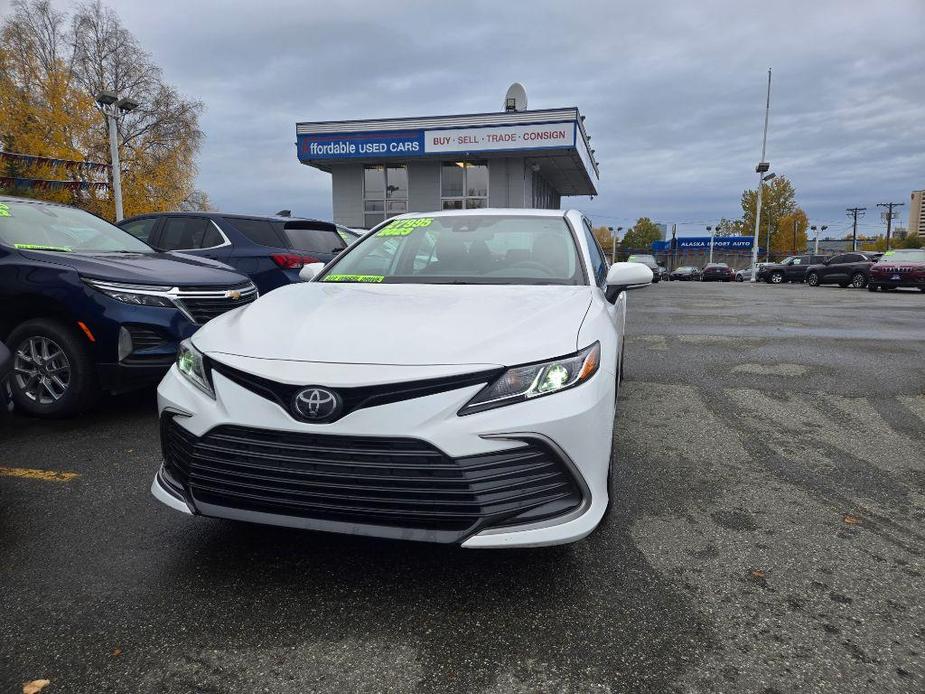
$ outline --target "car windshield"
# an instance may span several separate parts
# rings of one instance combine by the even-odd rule
[[[901,249],[903,250],[887,251],[876,262],[886,264],[891,263],[914,262],[925,262],[925,249]]]
[[[560,217],[497,215],[486,214],[404,218],[392,220],[354,244],[346,254],[319,278],[324,282],[355,282],[441,284],[549,284],[572,285],[584,283],[582,269],[573,237],[564,219]]]
[[[47,250],[59,252],[112,252],[155,253],[152,248],[125,231],[91,214],[75,208],[32,202],[7,201],[0,201],[0,242],[24,250]]]

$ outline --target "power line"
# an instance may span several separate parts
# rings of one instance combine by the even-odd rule
[[[857,252],[857,223],[859,215],[863,217],[864,213],[866,212],[866,208],[860,208],[856,207],[854,208],[847,208],[846,212],[848,215],[853,217],[852,234],[852,250]]]
[[[886,203],[878,203],[877,206],[887,208],[887,218],[886,241],[887,250],[890,250],[891,234],[891,226],[893,215],[893,206],[901,206],[905,203],[897,202],[888,202]]]

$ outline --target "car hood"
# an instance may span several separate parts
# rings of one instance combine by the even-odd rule
[[[547,359],[576,351],[578,333],[592,299],[590,286],[482,286],[478,285],[342,284],[312,282],[282,287],[260,298],[257,302],[212,320],[194,336],[194,345],[204,353],[225,354],[266,359],[336,363],[407,365],[448,365],[455,364],[510,365]]]
[[[132,253],[105,253],[57,252],[33,250],[19,250],[23,257],[62,266],[69,267],[86,277],[114,282],[178,286],[224,286],[235,285],[245,282],[246,278],[224,265],[212,260],[189,255],[169,253],[140,254]]]

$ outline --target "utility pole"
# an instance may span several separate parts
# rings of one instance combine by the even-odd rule
[[[795,217],[793,220],[793,255],[797,255],[797,221]]]
[[[901,206],[905,203],[887,202],[889,203],[878,203],[877,206],[887,208],[887,218],[886,241],[886,246],[887,250],[891,250],[891,224],[893,216],[893,206]]]
[[[866,208],[847,208],[846,211],[847,215],[853,217],[852,246],[852,251],[857,251],[857,223],[859,216],[863,217],[866,210]]]
[[[767,222],[767,233],[766,256],[766,262],[770,262],[769,257],[770,253],[771,237],[771,219],[769,214]]]
[[[768,75],[767,96],[761,159],[756,168],[756,172],[758,175],[758,184],[756,206],[756,214],[753,243],[752,258],[752,268],[751,283],[757,283],[757,277],[758,247],[759,242],[760,220],[763,187],[765,174],[770,168],[770,164],[765,161],[771,86],[771,68],[769,68]]]

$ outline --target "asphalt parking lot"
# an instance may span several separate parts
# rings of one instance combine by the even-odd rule
[[[631,295],[626,373],[618,414],[614,511],[594,535],[573,546],[523,551],[479,551],[306,533],[185,517],[158,504],[147,492],[160,458],[152,391],[109,400],[91,416],[59,423],[13,418],[0,429],[0,601],[0,691],[19,692],[24,681],[48,677],[48,692],[759,692],[921,692],[925,688],[925,297],[917,292],[878,293],[827,287],[663,283]]]

